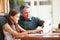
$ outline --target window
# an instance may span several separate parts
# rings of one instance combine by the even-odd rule
[[[51,1],[49,0],[47,1],[39,1],[39,5],[50,5],[51,3]]]
[[[29,2],[26,2],[24,3],[28,5],[31,6],[31,3]]]
[[[20,5],[24,4],[24,1],[22,0],[9,0],[10,8],[11,10],[15,8],[15,9],[19,10]]]
[[[37,1],[34,1],[34,6],[37,6]]]

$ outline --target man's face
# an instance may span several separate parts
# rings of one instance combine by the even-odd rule
[[[22,11],[22,16],[26,19],[28,19],[30,10],[28,9],[30,8],[24,8]]]

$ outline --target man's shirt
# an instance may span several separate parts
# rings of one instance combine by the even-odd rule
[[[3,28],[3,27],[6,23],[6,21],[5,17],[1,17],[0,15],[0,40],[4,40]]]
[[[40,18],[32,17],[28,18],[30,19],[24,19],[24,17],[20,16],[20,18],[19,22],[18,22],[20,26],[27,30],[35,30],[38,26],[42,26],[44,22],[45,21],[38,19]]]

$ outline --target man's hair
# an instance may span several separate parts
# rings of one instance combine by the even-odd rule
[[[25,5],[21,5],[20,8],[20,12],[25,8],[29,8],[29,7]]]

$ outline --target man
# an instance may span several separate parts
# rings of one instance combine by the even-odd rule
[[[30,8],[27,6],[23,5],[20,7],[21,17],[20,15],[19,25],[25,29],[28,30],[35,30],[38,26],[42,26],[43,28],[44,24],[44,21],[39,19],[40,18],[30,16],[29,13],[31,11],[27,10]]]

